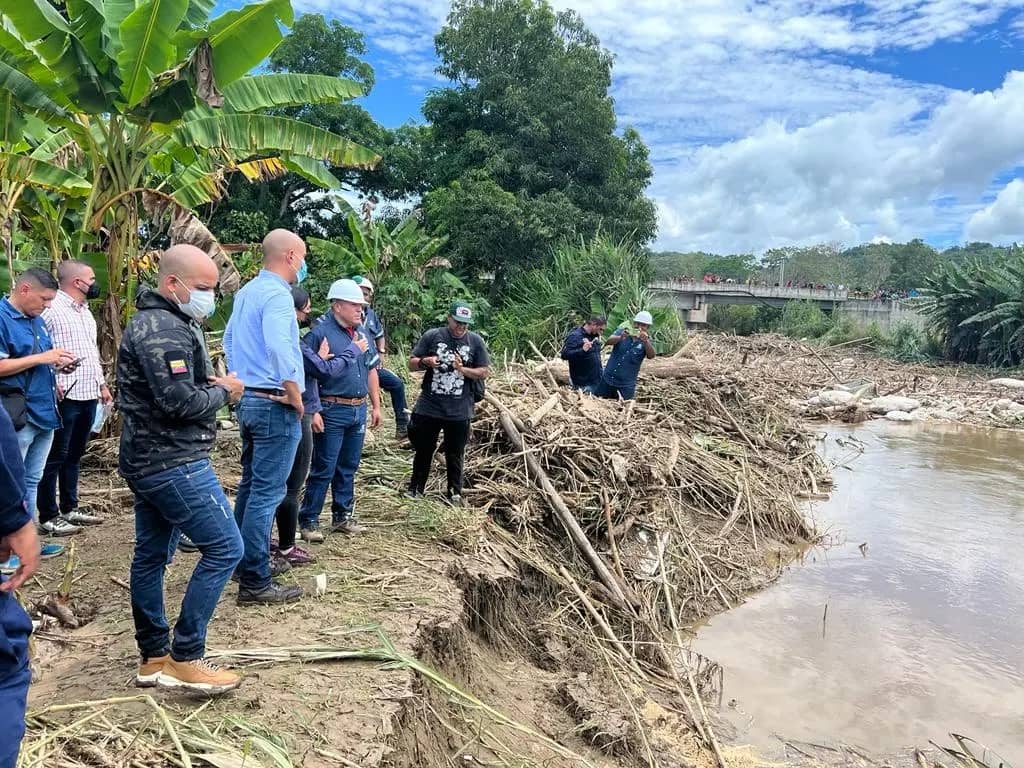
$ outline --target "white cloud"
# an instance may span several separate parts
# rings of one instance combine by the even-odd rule
[[[906,80],[853,63],[966,38],[980,27],[1004,20],[1007,36],[1024,31],[1024,0],[759,0],[685,0],[552,0],[557,8],[575,8],[615,57],[613,92],[621,125],[636,125],[650,147],[656,175],[651,190],[660,211],[659,247],[757,251],[774,245],[831,240],[850,242],[882,236],[897,240],[926,234],[959,239],[969,218],[972,232],[986,230],[983,195],[994,177],[1024,160],[1024,75],[1012,74],[999,90],[974,94]],[[402,77],[419,91],[436,84],[433,38],[450,10],[447,0],[400,0],[382,5],[348,0],[297,0],[298,9],[328,13],[365,32],[371,47],[385,57],[380,76]]]
[[[1011,181],[1000,191],[993,202],[972,215],[965,227],[968,240],[987,241],[1004,244],[1024,241],[1024,179],[1017,178]]]

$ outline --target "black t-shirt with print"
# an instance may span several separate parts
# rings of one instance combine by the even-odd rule
[[[489,353],[482,338],[473,332],[468,332],[461,338],[453,337],[447,327],[430,330],[422,336],[411,353],[412,357],[438,357],[438,367],[426,371],[420,395],[412,412],[437,418],[453,420],[470,420],[474,413],[474,403],[472,387],[469,381],[453,367],[454,354],[458,353],[465,367],[472,368],[486,367],[490,365]]]

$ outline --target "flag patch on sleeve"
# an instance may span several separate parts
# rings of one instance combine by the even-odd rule
[[[169,372],[171,376],[184,376],[190,374],[188,362],[186,355],[179,351],[165,353],[165,359]]]

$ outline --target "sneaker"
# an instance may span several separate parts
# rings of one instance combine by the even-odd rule
[[[20,558],[15,555],[11,555],[6,561],[0,564],[0,574],[9,575],[15,573],[20,566]]]
[[[168,653],[163,655],[143,660],[140,664],[135,679],[135,685],[138,687],[156,687],[160,674],[163,670],[166,662],[170,660]]]
[[[86,526],[97,525],[103,523],[104,519],[99,516],[91,514],[80,509],[75,509],[63,516],[65,520],[73,525]]]
[[[322,543],[324,540],[324,535],[320,530],[313,528],[303,528],[300,533],[300,538],[304,541],[311,543]]]
[[[38,527],[41,533],[57,536],[64,536],[76,534],[82,531],[82,527],[72,524],[65,516],[59,516],[45,522],[40,523]]]
[[[332,524],[330,529],[332,533],[341,533],[347,535],[355,535],[363,532],[364,528],[357,523],[354,519],[349,518]]]
[[[305,592],[298,586],[286,586],[272,581],[267,587],[257,590],[240,587],[238,592],[237,605],[275,604],[294,602],[299,600]]]
[[[316,557],[311,553],[296,544],[290,550],[284,551],[279,551],[280,556],[284,558],[293,567],[297,567],[310,564],[316,562]]]
[[[63,545],[51,543],[42,543],[40,554],[41,559],[48,559],[59,556],[64,554],[65,548]]]
[[[417,499],[423,497],[424,493],[421,489],[409,488],[403,494],[405,498],[412,499]]]
[[[199,659],[178,662],[168,656],[157,678],[156,685],[166,688],[182,688],[201,692],[211,695],[219,695],[237,688],[241,683],[241,676],[225,670],[204,659]]]
[[[277,576],[290,570],[292,566],[289,560],[278,553],[273,553],[270,557],[270,573],[272,577]]]
[[[451,494],[447,499],[448,504],[453,507],[462,507],[463,503],[462,498],[460,494]]]
[[[180,534],[177,547],[180,552],[188,553],[197,552],[198,548],[190,538],[183,534]]]

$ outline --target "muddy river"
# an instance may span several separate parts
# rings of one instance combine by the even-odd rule
[[[756,745],[771,756],[781,754],[780,736],[822,744],[846,743],[884,754],[911,745],[927,746],[929,739],[949,745],[948,732],[970,735],[1019,765],[1024,763],[1024,435],[1002,431],[875,422],[855,428],[829,427],[822,453],[833,462],[852,453],[835,439],[853,436],[864,443],[864,453],[833,472],[837,485],[830,501],[816,504],[813,514],[820,528],[829,532],[834,546],[809,552],[802,564],[794,564],[775,585],[735,609],[718,616],[699,630],[693,646],[725,667],[722,714],[736,728],[739,741]]]

